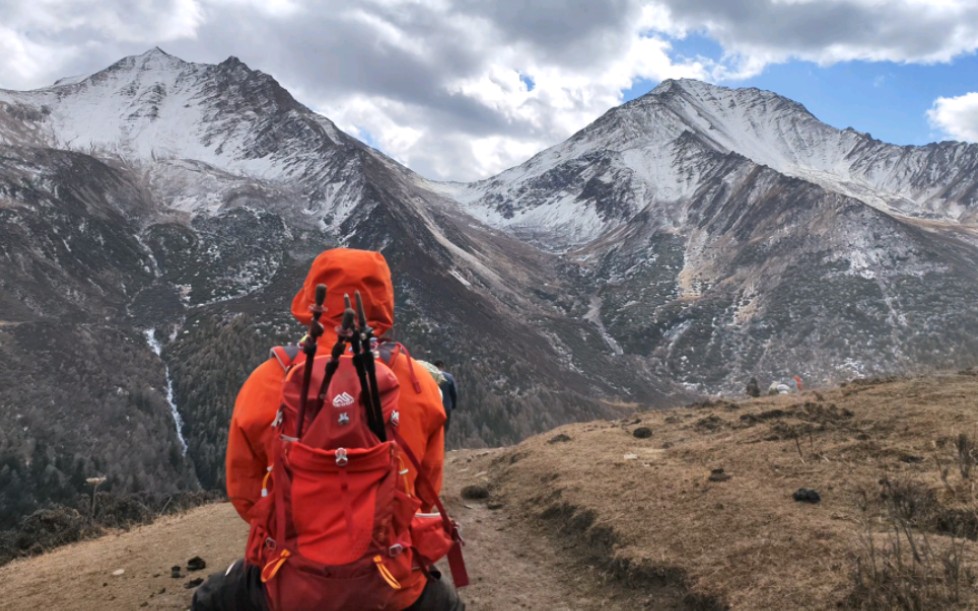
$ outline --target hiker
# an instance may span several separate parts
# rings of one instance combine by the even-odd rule
[[[456,383],[453,375],[446,371],[444,362],[440,360],[436,360],[434,364],[439,370],[442,375],[442,380],[439,385],[442,395],[443,406],[446,416],[445,428],[446,432],[449,426],[451,415],[457,404],[457,394]]]
[[[755,398],[760,396],[760,389],[758,381],[755,377],[751,377],[746,387],[746,394],[751,397]]]
[[[286,410],[289,387],[306,410],[310,376],[319,384],[312,365],[289,376],[294,361],[299,369],[309,360],[294,347],[272,349],[273,355],[252,372],[237,395],[229,430],[226,464],[227,495],[241,517],[252,525],[245,561],[235,562],[224,574],[214,574],[194,594],[193,610],[308,608],[360,608],[370,588],[390,588],[381,594],[391,600],[369,608],[435,610],[465,609],[452,586],[441,579],[432,561],[457,551],[440,527],[450,522],[438,498],[442,483],[445,417],[435,379],[419,373],[405,346],[382,338],[393,327],[394,299],[390,270],[379,252],[335,248],[321,253],[313,262],[304,283],[292,302],[292,315],[322,337],[302,343],[305,354],[331,355],[338,364],[331,384],[330,364],[318,378],[324,380],[319,398],[342,382],[356,385],[319,405],[326,424],[314,416],[304,437],[301,432],[308,419]],[[384,524],[407,531],[408,550],[397,542],[365,561],[357,573],[327,578],[334,565],[343,563],[316,559],[351,554],[353,540],[368,548],[379,536],[374,519],[380,491],[365,505],[359,495],[343,499],[363,477],[362,467],[348,472],[342,466],[365,460],[356,444],[330,452],[305,449],[303,442],[325,430],[342,432],[344,424],[371,422],[370,407],[360,410],[353,397],[362,393],[364,405],[374,396],[381,429],[374,438],[383,441],[384,430],[394,431],[401,456],[376,455],[384,465],[397,460],[391,472],[401,480],[388,489],[394,508]],[[278,537],[262,528],[286,515],[282,507],[291,506],[319,482],[299,468],[324,456],[336,456],[326,464],[337,481],[335,495],[321,494],[327,504],[295,510],[278,529]],[[381,340],[363,348],[359,362],[352,356],[361,384],[356,384],[348,349],[339,335],[350,338],[354,356],[360,339],[369,340],[371,333],[346,333],[354,315],[343,297],[361,292],[365,322]],[[445,542],[425,563],[418,548],[426,533],[415,531],[415,523],[422,515],[435,517],[429,530],[441,535],[426,541]],[[346,602],[329,597],[329,606],[308,602],[329,587],[346,589],[341,593]],[[347,537],[342,544],[316,549],[317,537]],[[366,385],[362,376],[364,363],[377,372]],[[314,574],[301,570],[315,561],[327,567]],[[248,562],[248,558],[273,553],[273,561]],[[303,539],[303,523],[317,531]],[[454,574],[456,583],[464,586],[468,576]],[[295,550],[278,542],[295,540]],[[288,380],[303,380],[301,394],[294,391],[299,382]],[[366,353],[380,355],[376,364]],[[282,454],[290,464],[286,472]]]

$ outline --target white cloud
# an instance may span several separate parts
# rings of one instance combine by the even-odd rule
[[[978,48],[978,4],[970,0],[640,0],[493,2],[482,0],[323,0],[314,3],[289,0],[19,0],[0,4],[0,87],[23,89],[48,85],[59,77],[94,72],[127,55],[140,53],[156,45],[188,61],[219,62],[231,54],[276,78],[302,102],[329,117],[351,134],[368,135],[382,150],[428,178],[470,179],[493,174],[568,136],[622,101],[622,93],[635,83],[683,76],[711,80],[735,80],[759,73],[767,65],[799,58],[824,64],[855,59],[906,62],[943,61]],[[672,46],[691,32],[707,36],[722,45],[723,57],[681,58]]]
[[[946,62],[957,56],[978,50],[978,4],[972,0],[654,0],[665,13],[661,19],[670,24],[674,31],[702,33],[722,44],[725,55],[720,75],[733,79],[756,75],[767,65],[797,59],[812,61],[821,65],[857,60],[920,63]]]
[[[942,97],[937,99],[927,114],[932,125],[944,134],[952,139],[970,142],[978,142],[978,92],[972,92],[956,97],[946,98]]]
[[[35,43],[0,23],[0,65],[8,86],[22,84],[26,86],[34,81],[38,73],[43,73],[53,65],[61,65],[72,53],[62,50]]]
[[[145,43],[150,40],[163,42],[193,36],[203,20],[202,6],[195,0],[150,0],[136,3],[126,2],[104,2],[100,0],[32,0],[0,3],[0,20],[12,31],[19,32],[19,37],[52,47],[78,46],[106,41]]]

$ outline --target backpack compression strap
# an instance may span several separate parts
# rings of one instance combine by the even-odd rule
[[[433,486],[423,474],[421,464],[401,435],[394,429],[393,434],[399,448],[403,451],[415,468],[417,473],[415,481],[416,486],[422,488],[426,495],[430,495],[441,516],[444,528],[450,535],[454,543],[448,554],[449,566],[452,574],[453,582],[456,587],[466,587],[470,582],[461,549],[463,542],[456,523],[450,519],[445,508]]]

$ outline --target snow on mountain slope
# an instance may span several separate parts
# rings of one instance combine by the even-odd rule
[[[900,147],[882,143],[852,129],[838,130],[819,121],[802,106],[773,93],[754,89],[728,89],[690,80],[665,81],[649,94],[612,110],[567,140],[490,179],[466,185],[444,184],[440,189],[462,202],[475,217],[557,250],[585,244],[649,206],[674,221],[676,207],[693,192],[714,161],[731,153],[858,200],[891,214],[968,224],[978,220],[978,145],[946,143],[917,147]]]
[[[87,78],[64,80],[53,86],[28,92],[0,91],[0,143],[49,146],[117,159],[152,171],[156,161],[170,166],[161,170],[168,177],[181,168],[182,160],[191,160],[195,173],[228,174],[243,178],[277,181],[299,181],[320,192],[313,194],[316,199],[327,200],[339,186],[332,186],[350,173],[351,151],[363,146],[339,132],[329,120],[313,113],[298,103],[268,75],[252,70],[233,57],[217,65],[189,63],[155,49],[141,55],[126,58]],[[320,201],[315,209],[336,208],[328,202]],[[187,201],[174,203],[178,209],[187,209]],[[213,211],[213,206],[205,203],[200,209]]]
[[[722,149],[733,151],[785,174],[806,179],[838,192],[858,198],[877,207],[915,216],[963,220],[978,204],[975,188],[975,171],[978,167],[978,145],[943,143],[921,147],[888,145],[850,128],[839,130],[822,123],[799,104],[770,92],[754,89],[728,89],[690,80],[666,82],[650,94],[622,107],[639,111],[658,104],[666,105],[691,126]]]

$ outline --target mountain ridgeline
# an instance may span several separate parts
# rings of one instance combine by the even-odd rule
[[[231,58],[217,65],[191,64],[155,49],[90,75],[29,92],[0,91],[0,359],[0,517],[11,519],[50,501],[76,505],[88,477],[107,475],[105,490],[162,498],[184,490],[221,488],[227,423],[239,384],[272,347],[303,335],[287,309],[311,259],[326,247],[345,246],[381,250],[391,264],[396,288],[396,335],[420,358],[445,360],[459,382],[461,401],[448,438],[451,446],[503,445],[562,423],[612,415],[625,404],[666,406],[709,393],[739,391],[752,375],[763,381],[797,375],[814,385],[865,375],[973,366],[978,356],[978,337],[960,331],[978,326],[978,146],[952,143],[902,148],[822,124],[800,105],[766,91],[717,87],[694,81],[666,81],[649,94],[608,112],[571,138],[492,178],[468,184],[430,182],[340,131],[332,122],[301,105],[271,77]]]

